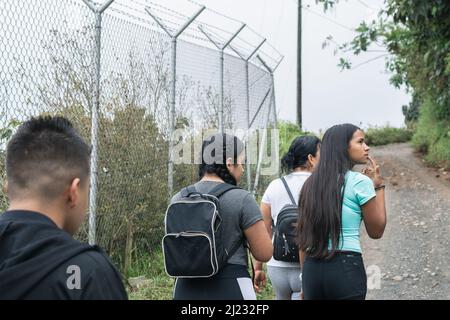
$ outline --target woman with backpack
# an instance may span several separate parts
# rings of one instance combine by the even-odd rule
[[[219,224],[224,236],[220,238],[223,243],[215,243],[216,247],[223,246],[226,256],[226,262],[215,275],[207,277],[177,278],[174,290],[174,299],[179,300],[256,300],[256,295],[253,289],[252,281],[248,269],[248,262],[247,247],[255,258],[262,261],[268,261],[272,255],[273,247],[265,228],[261,213],[253,195],[249,192],[243,189],[235,187],[239,182],[244,172],[245,158],[244,145],[237,137],[226,134],[216,134],[203,141],[202,146],[201,163],[199,167],[199,173],[200,181],[192,186],[198,194],[207,194],[219,189],[228,187],[228,191],[218,198],[218,209],[220,216],[219,223],[213,227],[219,231]],[[172,203],[178,201],[182,196],[181,192],[173,197]]]
[[[267,231],[270,236],[274,233],[273,226],[280,228],[281,217],[288,207],[290,205],[294,207],[293,221],[297,222],[298,211],[296,203],[303,185],[319,161],[320,153],[320,140],[314,136],[301,136],[294,139],[290,146],[289,150],[283,157],[281,161],[283,171],[289,174],[270,183],[263,196],[260,208],[263,215]],[[281,249],[276,244],[276,236],[281,236],[277,231],[273,239],[274,245],[274,256],[267,264],[267,271],[276,295],[276,300],[294,300],[299,299],[301,290],[301,282],[299,278],[301,271],[298,255],[298,250],[294,243],[295,253],[291,259],[282,259],[277,257],[277,249]],[[258,261],[255,264],[255,274],[254,285],[256,290],[259,291],[265,286],[266,278],[262,262]],[[293,241],[295,241],[295,226],[294,233]]]
[[[369,155],[369,148],[366,143],[364,133],[360,128],[350,124],[335,125],[326,131],[322,141],[320,162],[303,187],[300,195],[299,206],[300,215],[298,233],[302,271],[303,296],[305,300],[328,299],[338,300],[345,299],[365,299],[367,288],[367,279],[361,252],[361,248],[359,235],[361,222],[364,221],[366,231],[371,238],[378,239],[382,237],[386,226],[385,187],[378,165]],[[367,165],[361,173],[351,171],[354,165]]]

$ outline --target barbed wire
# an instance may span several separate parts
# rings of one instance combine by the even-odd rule
[[[207,10],[225,18],[233,21],[238,23],[242,23],[242,21],[236,19],[228,16],[215,10],[208,7],[206,10]],[[189,2],[195,4],[199,6],[201,6],[202,5],[193,0],[186,0]]]
[[[175,32],[191,17],[176,10],[150,0],[130,0],[130,2],[144,9],[147,5],[153,11],[155,15],[170,31]],[[212,24],[205,21],[200,17],[192,22],[192,26],[185,30],[182,34],[182,38],[188,38],[210,44],[210,40],[198,29],[199,26],[208,27],[208,31],[212,33],[223,42],[227,40],[225,36],[233,36],[234,32]],[[136,16],[146,14],[138,9],[121,1],[117,1],[116,4],[128,10],[113,8],[113,10],[131,19],[139,21],[142,23],[148,24],[157,29],[161,27],[151,18],[146,19]],[[263,48],[260,48],[259,53],[276,64],[281,60],[283,56],[269,41],[265,41]],[[248,54],[255,49],[258,44],[252,43],[240,34],[236,38],[233,43],[233,47],[242,51]],[[206,7],[206,10],[227,19],[241,24],[243,22]],[[246,29],[262,41],[263,37],[250,26],[246,25]],[[199,7],[203,5],[192,0],[185,0]],[[134,11],[135,15],[129,13],[127,10]],[[272,54],[266,51],[268,49],[273,50]],[[273,57],[274,53],[278,57]],[[215,33],[213,30],[220,31]],[[219,32],[223,34],[219,36]],[[238,43],[241,42],[244,46]],[[244,45],[248,46],[246,49]],[[175,21],[169,18],[177,20]]]

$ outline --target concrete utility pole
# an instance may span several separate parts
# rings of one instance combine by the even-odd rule
[[[297,38],[298,36],[297,43],[297,122],[301,130],[302,128],[302,0],[298,0],[298,31]]]

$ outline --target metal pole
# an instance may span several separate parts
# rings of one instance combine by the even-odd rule
[[[175,120],[176,98],[176,69],[177,47],[177,38],[172,36],[171,47],[171,83],[170,87],[171,89],[170,96],[171,96],[170,100],[169,123],[169,136],[168,165],[168,194],[170,200],[173,193],[173,137],[172,137],[175,127]]]
[[[220,93],[219,110],[218,117],[219,125],[218,123],[220,133],[224,132],[223,116],[224,100],[224,65],[224,50],[225,49],[221,48],[220,53],[219,59],[220,59]]]
[[[204,30],[203,30],[202,26],[199,26],[199,29],[207,38],[210,41],[218,48],[219,52],[220,74],[220,91],[219,112],[218,116],[219,124],[219,130],[222,134],[224,131],[223,117],[224,101],[224,51],[231,43],[240,32],[245,28],[246,24],[242,24],[240,28],[221,46],[217,41],[213,40],[211,36]]]
[[[97,203],[96,200],[97,195],[98,159],[98,121],[100,105],[99,101],[100,95],[101,60],[101,39],[102,17],[102,13],[111,5],[114,0],[110,0],[101,6],[97,8],[89,0],[83,0],[86,5],[93,11],[96,16],[95,35],[95,79],[93,91],[93,101],[91,111],[92,114],[91,119],[91,139],[92,149],[90,165],[90,184],[89,207],[89,232],[88,236],[89,244],[94,245],[96,242],[96,207]]]
[[[265,128],[266,128],[263,135],[259,152],[257,167],[256,172],[255,180],[253,188],[253,193],[256,197],[256,192],[259,182],[259,178],[261,169],[263,153],[266,147],[267,129],[270,116],[271,109],[274,93],[273,86],[272,89],[272,97],[269,104],[269,108],[266,117],[265,124]]]
[[[273,89],[272,100],[272,106],[274,121],[273,127],[274,129],[278,129],[277,110],[276,106],[275,89],[275,85],[274,76],[272,72],[271,77],[272,85]],[[278,142],[275,146],[275,151],[277,160],[278,159],[280,159],[279,150],[279,146]],[[277,176],[281,175],[280,174],[280,165],[278,165],[277,172]]]
[[[96,242],[96,205],[97,183],[97,176],[98,172],[97,168],[98,156],[98,124],[99,102],[100,71],[101,53],[100,40],[101,42],[101,23],[102,19],[101,14],[97,13],[96,16],[96,36],[95,34],[96,52],[95,59],[96,77],[94,87],[93,105],[92,112],[91,136],[92,150],[90,167],[91,169],[90,181],[91,187],[90,185],[89,224],[89,244],[94,245]]]
[[[224,131],[223,115],[224,103],[224,51],[228,46],[243,29],[245,28],[246,24],[242,24],[240,28],[234,33],[222,47],[221,49],[220,60],[220,77],[221,75],[220,84],[220,99],[219,120],[219,129],[222,134]]]
[[[245,71],[246,93],[246,121],[247,127],[246,138],[246,159],[247,179],[248,191],[251,191],[251,168],[250,161],[249,156],[250,158],[249,146],[250,136],[249,138],[250,128],[250,114],[249,81],[249,62],[247,59],[245,62]]]
[[[247,130],[247,134],[246,132],[247,138],[246,151],[247,175],[248,187],[248,191],[251,191],[251,174],[250,155],[248,146],[250,139],[250,96],[249,73],[249,61],[253,56],[261,47],[265,43],[266,39],[263,39],[260,43],[248,57],[245,61],[245,70],[246,92],[246,110]]]
[[[269,73],[271,78],[271,83],[273,90],[272,98],[272,102],[274,107],[273,109],[274,115],[275,126],[276,128],[278,123],[277,118],[276,108],[275,97],[275,87],[274,72],[278,67],[284,58],[283,56],[273,69],[269,67],[265,61],[258,55],[257,56],[258,60],[259,60]]]
[[[273,89],[274,91],[272,96],[273,100],[272,102],[273,104],[273,111],[274,123],[274,127],[277,128],[278,126],[277,114],[276,105],[275,90],[275,84],[274,75],[272,72],[271,77],[272,86],[274,89]]]
[[[253,123],[258,115],[267,98],[271,91],[272,90],[270,86],[266,93],[257,110],[257,111],[250,122],[250,128],[253,124]]]
[[[275,90],[274,71],[277,69],[284,57],[283,56],[273,69],[269,67],[267,63],[262,59],[260,55],[256,55],[258,59],[267,70],[271,77],[271,98],[268,112],[266,120],[265,128],[267,128],[270,116],[270,112],[273,103],[275,123],[277,123],[276,111],[275,96]],[[255,184],[253,189],[253,193],[255,194],[257,186],[259,182],[259,178],[261,166],[262,156],[262,151],[265,146],[265,134],[263,138],[258,161],[257,170],[255,180]],[[279,153],[278,146],[276,146],[277,154]]]
[[[298,36],[297,43],[297,121],[301,131],[302,128],[302,120],[303,122],[302,115],[302,0],[298,0],[298,23],[297,38]]]
[[[148,7],[145,8],[146,11],[157,23],[171,38],[171,63],[170,98],[169,123],[169,131],[168,170],[168,200],[169,202],[173,194],[173,133],[175,129],[176,103],[176,69],[177,47],[177,39],[182,33],[201,13],[207,7],[202,6],[195,14],[188,19],[185,23],[176,33],[172,35],[160,20],[154,15],[152,13]]]
[[[261,47],[265,43],[266,39],[263,39],[259,44],[248,57],[245,58],[237,49],[230,45],[229,47],[244,61],[245,65],[246,100],[246,122],[247,126],[246,137],[246,163],[248,191],[251,191],[251,173],[250,156],[248,144],[250,140],[250,126],[251,128],[250,119],[250,102],[249,71],[249,61],[253,56]]]

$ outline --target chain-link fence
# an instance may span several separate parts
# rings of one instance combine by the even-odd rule
[[[147,0],[119,0],[96,3],[85,0],[0,0],[0,173],[3,182],[5,178],[4,158],[6,142],[19,124],[30,117],[42,114],[60,114],[69,118],[93,148],[91,167],[90,221],[84,225],[78,237],[101,245],[126,272],[135,258],[153,251],[159,244],[163,230],[163,218],[169,195],[198,179],[194,153],[187,163],[179,163],[169,157],[169,151],[184,143],[197,142],[212,129],[231,130],[255,147],[248,147],[249,170],[242,185],[250,190],[261,188],[273,175],[264,175],[265,182],[259,179],[258,168],[270,154],[260,151],[273,146],[273,140],[264,142],[258,130],[276,126],[276,113],[272,73],[283,57],[260,36],[241,23],[190,1],[171,1],[171,8]],[[0,191],[1,210],[7,209],[7,196]],[[179,129],[184,129],[182,136],[173,135]]]

